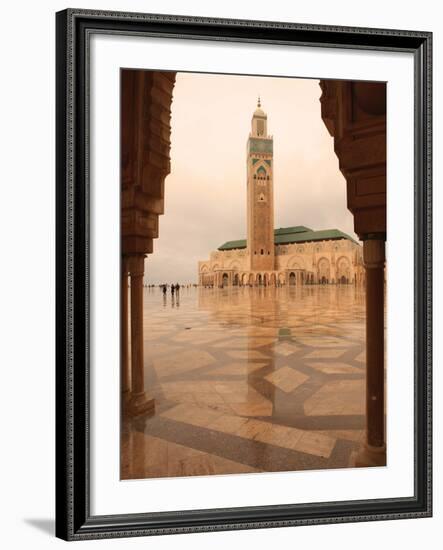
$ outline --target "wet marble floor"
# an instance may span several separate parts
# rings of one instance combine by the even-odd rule
[[[144,323],[146,391],[157,402],[155,415],[132,420],[123,419],[121,442],[121,479],[315,469],[349,467],[352,453],[360,448],[364,439],[365,411],[364,291],[350,285],[279,288],[181,289],[179,297],[164,299],[159,289],[144,289]]]

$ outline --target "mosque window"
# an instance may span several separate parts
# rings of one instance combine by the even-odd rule
[[[265,179],[266,175],[266,171],[264,167],[262,166],[260,166],[257,171],[257,175],[259,179]]]

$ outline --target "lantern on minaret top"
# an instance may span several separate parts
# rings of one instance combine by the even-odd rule
[[[267,137],[267,116],[265,112],[261,108],[261,103],[260,96],[258,96],[257,107],[253,114],[252,121],[252,130],[251,135],[255,137]]]
[[[275,265],[274,244],[273,177],[273,138],[267,134],[267,116],[261,107],[261,101],[259,96],[257,106],[252,116],[251,129],[247,144],[247,247],[251,271],[259,271],[263,270],[272,271]]]

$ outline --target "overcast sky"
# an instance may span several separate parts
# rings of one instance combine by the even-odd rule
[[[319,98],[321,94],[318,80],[222,75],[211,75],[178,73],[173,94],[171,126],[171,172],[165,183],[165,214],[159,218],[159,238],[154,241],[154,253],[147,258],[145,279],[147,283],[197,282],[197,262],[208,258],[210,252],[226,241],[246,237],[246,144],[251,125],[251,117],[256,107],[258,93],[261,97],[262,109],[268,114],[268,133],[274,137],[274,213],[275,227],[303,225],[316,230],[334,228],[340,229],[354,237],[352,216],[346,207],[346,185],[338,167],[338,160],[334,152],[333,143],[321,118]]]

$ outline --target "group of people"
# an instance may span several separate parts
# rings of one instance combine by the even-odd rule
[[[180,285],[178,283],[175,284],[169,285],[170,287],[172,297],[175,293],[179,294],[180,289]],[[163,284],[159,286],[161,287],[164,297],[165,296],[167,292],[168,286],[167,284]]]

